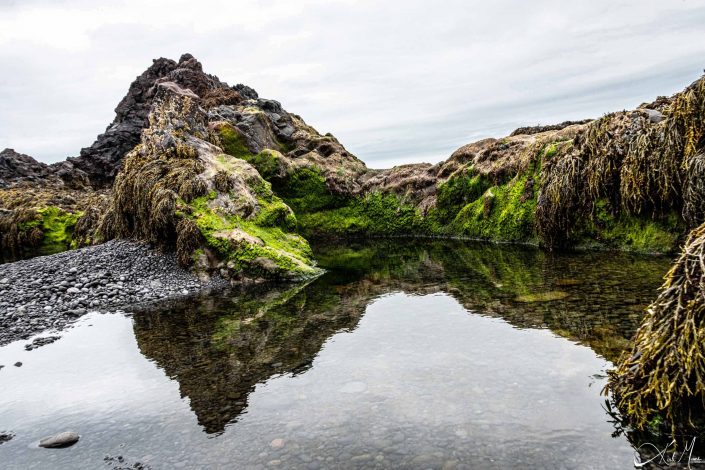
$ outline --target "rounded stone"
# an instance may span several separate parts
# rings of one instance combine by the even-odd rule
[[[78,441],[80,437],[76,432],[66,431],[52,436],[41,439],[38,446],[45,448],[57,448],[66,447],[70,446],[74,444]]]

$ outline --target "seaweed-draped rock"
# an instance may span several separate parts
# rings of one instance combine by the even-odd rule
[[[5,259],[59,251],[106,239],[94,226],[104,211],[105,194],[96,200],[96,188],[105,193],[122,167],[125,155],[139,145],[144,153],[143,131],[154,124],[149,114],[166,83],[191,91],[198,101],[200,130],[191,136],[220,149],[232,165],[250,164],[296,215],[296,230],[307,237],[424,236],[460,237],[537,244],[547,247],[597,247],[649,252],[674,252],[689,230],[704,221],[705,176],[705,79],[700,79],[670,99],[661,97],[634,110],[608,114],[597,120],[518,129],[505,139],[486,139],[463,146],[441,163],[404,165],[384,170],[369,169],[329,133],[321,134],[298,116],[285,110],[277,101],[264,99],[246,85],[230,86],[204,71],[201,63],[187,53],[178,60],[157,59],[133,84],[117,108],[115,120],[81,156],[48,166],[9,150],[0,165],[0,215],[0,238]],[[59,242],[46,249],[47,232],[55,232],[38,211],[52,207],[81,218],[74,236],[71,222],[60,227]],[[176,236],[167,231],[164,237],[146,236],[140,223],[127,221],[125,230],[108,230],[107,237],[135,233],[129,224],[136,224],[137,236],[176,244]]]
[[[671,425],[672,430],[702,428],[705,415],[705,284],[705,223],[692,231],[678,259],[666,276],[659,297],[648,307],[646,315],[634,339],[633,349],[621,357],[615,370],[611,371],[608,389],[613,393],[617,406],[631,424],[638,428],[644,428],[649,422],[663,422]]]
[[[148,116],[158,89],[157,84],[164,82],[173,82],[184,88],[189,89],[204,99],[204,104],[211,105],[225,103],[233,104],[241,100],[239,93],[233,88],[222,82],[215,76],[204,73],[200,62],[190,54],[183,54],[178,62],[164,58],[155,59],[152,65],[133,81],[124,97],[115,109],[116,116],[104,133],[99,135],[91,146],[81,150],[80,156],[67,159],[67,163],[87,174],[92,185],[97,187],[110,186],[121,167],[124,156],[139,143],[142,130],[149,125]]]
[[[107,201],[106,190],[93,190],[89,185],[87,175],[81,171],[74,169],[67,163],[48,165],[10,149],[5,149],[0,154],[0,262],[12,261],[26,257],[52,254],[92,243],[96,224]]]
[[[246,161],[226,154],[209,128],[206,113],[200,105],[202,100],[198,95],[171,82],[160,82],[157,87],[149,118],[149,126],[142,133],[140,143],[127,155],[113,187],[113,200],[101,223],[101,232],[106,238],[125,237],[139,238],[168,248],[176,248],[180,263],[193,266],[204,275],[216,272],[231,280],[256,280],[272,278],[293,278],[317,274],[308,243],[295,232],[296,219],[291,209],[273,194],[270,184]]]

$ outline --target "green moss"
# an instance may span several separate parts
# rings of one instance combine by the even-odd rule
[[[50,206],[37,210],[41,217],[41,228],[44,235],[42,241],[39,251],[41,255],[47,255],[62,252],[71,248],[75,248],[72,244],[72,236],[77,220],[83,214],[79,212],[73,213],[65,211],[57,207]]]
[[[467,204],[478,199],[491,185],[489,181],[480,175],[465,175],[452,177],[438,186],[437,201],[436,210],[439,221],[443,223],[451,222],[462,208]]]
[[[451,224],[451,229],[457,234],[474,238],[503,241],[524,242],[535,242],[537,238],[534,227],[534,214],[536,206],[537,189],[533,182],[533,175],[526,174],[516,177],[506,184],[491,187],[480,197],[462,208]]]
[[[547,302],[565,299],[569,294],[565,292],[561,291],[549,291],[547,292],[540,292],[521,295],[516,297],[515,300],[518,302],[526,303],[543,302]]]
[[[277,197],[273,197],[270,201],[263,199],[259,199],[260,210],[255,219],[255,223],[260,226],[267,227],[281,227],[289,231],[294,231],[297,226],[297,221],[295,215],[283,201]]]
[[[557,154],[558,150],[558,146],[555,142],[546,146],[543,152],[544,154],[544,158],[547,160],[553,157]]]
[[[227,125],[219,127],[219,135],[224,151],[228,154],[235,157],[247,160],[249,158],[253,156],[248,147],[245,138],[234,128]]]
[[[225,125],[220,127],[218,131],[221,143],[226,154],[246,161],[254,166],[265,180],[269,180],[277,174],[281,164],[280,155],[276,150],[265,149],[257,154],[253,154],[249,149],[245,139],[235,128]],[[278,142],[278,146],[283,154],[291,150],[291,145]]]
[[[649,217],[624,215],[613,215],[607,200],[601,199],[594,204],[592,217],[585,221],[579,232],[576,242],[580,246],[589,248],[597,246],[649,253],[668,253],[676,250],[685,230],[684,224],[678,214],[672,213],[660,219],[653,219]]]
[[[309,213],[323,210],[338,207],[346,203],[347,199],[330,192],[326,184],[326,181],[320,169],[316,167],[304,167],[298,169],[288,176],[285,181],[275,185],[275,190],[294,211],[297,214]]]
[[[299,216],[300,226],[304,234],[313,236],[330,234],[338,236],[350,236],[354,237],[369,236],[420,235],[431,233],[431,221],[423,218],[415,207],[409,204],[405,204],[395,195],[384,195],[380,193],[372,193],[363,198],[353,199],[345,206],[312,213],[305,213]]]
[[[311,250],[306,240],[296,234],[286,231],[296,224],[293,215],[278,197],[271,195],[269,200],[260,200],[261,210],[253,220],[246,220],[236,216],[224,215],[209,207],[207,203],[215,197],[215,192],[191,201],[188,217],[193,220],[206,241],[206,245],[217,253],[222,260],[232,263],[234,269],[252,275],[268,277],[299,275],[310,275],[317,272],[313,266]],[[222,236],[225,232],[236,230],[241,232],[241,239]]]
[[[269,180],[278,172],[281,164],[279,153],[266,149],[256,155],[247,158],[246,160],[255,167],[264,179]]]

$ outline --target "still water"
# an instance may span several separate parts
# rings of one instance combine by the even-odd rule
[[[270,288],[223,292],[132,314],[89,314],[53,344],[25,352],[24,341],[0,347],[0,431],[15,433],[15,437],[0,446],[0,469],[99,469],[144,467],[153,469],[328,468],[632,468],[634,451],[628,437],[618,431],[601,395],[606,371],[627,345],[670,262],[665,258],[608,253],[557,255],[525,248],[466,243],[400,240],[314,247],[325,274],[312,282]],[[78,431],[82,439],[73,447],[53,450],[37,448],[39,438],[67,430]]]

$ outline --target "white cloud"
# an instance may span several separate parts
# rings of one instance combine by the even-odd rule
[[[176,57],[189,51],[203,62],[205,70],[232,84],[242,82],[254,87],[264,97],[276,99],[323,132],[332,132],[352,151],[374,168],[404,161],[443,160],[457,147],[477,138],[507,133],[515,126],[597,116],[679,90],[699,76],[705,63],[705,0],[665,2],[653,0],[570,2],[543,0],[532,2],[440,1],[244,1],[126,0],[103,2],[83,0],[48,1],[36,0],[0,5],[0,60],[4,66],[0,81],[0,148],[10,147],[49,162],[75,155],[112,121],[113,110],[131,82],[156,56]]]

